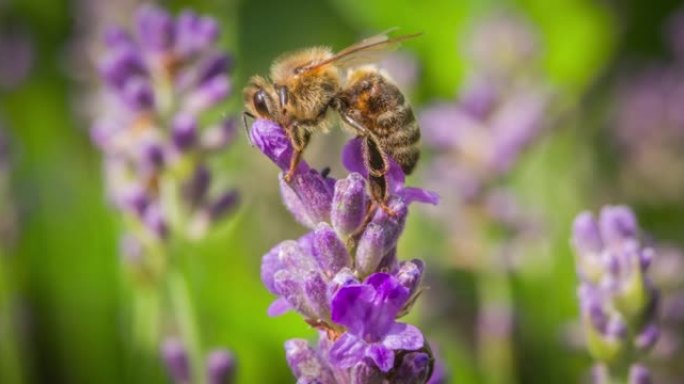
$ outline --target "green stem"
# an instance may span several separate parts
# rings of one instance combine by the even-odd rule
[[[154,377],[155,370],[159,365],[160,356],[159,352],[161,336],[160,328],[162,319],[161,304],[158,287],[154,284],[150,284],[146,281],[139,281],[134,283],[132,315],[132,337],[134,348],[130,363],[132,380],[141,382],[143,378],[147,378]]]
[[[497,232],[496,224],[490,218],[483,206],[476,203],[467,210],[471,223],[479,234],[478,239],[482,245],[480,249],[479,262],[475,270],[479,306],[477,324],[478,361],[483,383],[490,384],[507,384],[516,382],[515,375],[513,345],[511,335],[513,324],[513,296],[509,273],[506,266],[506,261],[501,258],[501,234]]]
[[[483,382],[490,384],[503,384],[515,382],[515,376],[513,360],[513,348],[511,336],[513,310],[512,295],[509,278],[504,268],[500,266],[488,266],[479,270],[477,278],[479,301],[480,305],[478,317],[478,351],[481,371],[483,375]]]
[[[6,256],[0,249],[0,382],[7,383],[16,383],[20,384],[24,382],[20,356],[21,350],[19,343],[15,320],[13,316],[15,312],[13,306],[11,283],[9,280],[9,274],[6,268],[10,260]]]
[[[192,382],[197,384],[206,382],[203,366],[203,360],[198,330],[196,324],[190,290],[186,280],[180,270],[170,270],[167,279],[169,291],[171,301],[177,324],[187,352],[190,365],[190,371]]]

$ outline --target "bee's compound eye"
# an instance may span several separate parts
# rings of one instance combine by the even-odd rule
[[[259,115],[264,116],[268,116],[270,115],[267,104],[266,97],[264,90],[258,90],[253,97],[253,104],[255,108]]]

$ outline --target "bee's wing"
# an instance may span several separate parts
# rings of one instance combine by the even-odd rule
[[[349,68],[355,66],[377,62],[390,52],[397,48],[401,42],[420,36],[421,33],[410,34],[391,38],[386,35],[395,29],[395,28],[377,35],[367,38],[342,50],[333,56],[321,62],[313,63],[302,69],[306,71],[314,70],[333,63],[340,68]]]

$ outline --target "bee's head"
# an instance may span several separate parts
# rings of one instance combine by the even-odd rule
[[[243,91],[244,103],[247,113],[257,118],[262,118],[278,122],[279,110],[277,106],[278,95],[276,93],[273,85],[260,76],[253,76]]]

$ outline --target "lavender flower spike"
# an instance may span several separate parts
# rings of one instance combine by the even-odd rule
[[[189,382],[190,376],[189,361],[184,347],[180,340],[173,338],[168,338],[163,344],[161,353],[170,376],[175,383],[183,384]]]
[[[298,383],[340,384],[345,383],[364,384],[392,382],[399,375],[409,383],[425,383],[432,369],[433,359],[421,332],[414,326],[397,322],[397,318],[407,313],[418,295],[424,264],[418,260],[398,262],[397,257],[397,243],[403,231],[410,203],[417,201],[435,204],[438,196],[425,190],[404,186],[404,172],[394,163],[389,170],[389,207],[396,214],[390,215],[370,203],[367,178],[358,139],[352,139],[343,150],[342,161],[350,173],[337,180],[312,168],[304,161],[300,162],[290,183],[286,183],[280,173],[280,189],[284,204],[298,222],[312,230],[295,241],[283,241],[262,257],[261,278],[267,289],[278,297],[268,309],[269,315],[278,315],[292,309],[301,314],[306,322],[319,331],[319,344],[313,347],[303,340],[290,340],[285,345],[287,360]],[[270,121],[257,119],[249,132],[252,143],[283,171],[288,169],[293,150],[289,140],[281,127]],[[399,370],[404,352],[415,351],[419,354]]]
[[[608,375],[617,374],[626,375],[624,356],[629,356],[635,351],[644,351],[650,348],[658,338],[659,328],[655,320],[657,301],[657,292],[646,274],[655,253],[650,249],[642,247],[638,238],[639,230],[636,218],[633,212],[626,206],[605,206],[596,220],[590,212],[581,213],[575,220],[573,227],[573,243],[577,256],[577,268],[580,279],[579,297],[583,323],[589,351],[595,359],[605,365]],[[639,371],[631,376],[648,377],[644,373],[646,368],[639,365],[632,371]],[[634,382],[642,382],[638,379]]]
[[[210,384],[230,384],[234,382],[234,380],[236,365],[235,359],[233,355],[230,351],[223,349],[216,349],[209,354],[206,364],[207,366],[207,382]]]
[[[117,208],[134,219],[131,230],[140,239],[164,241],[174,235],[200,237],[235,205],[237,198],[235,191],[220,191],[217,196],[206,196],[210,189],[210,170],[206,168],[208,155],[225,148],[231,140],[236,125],[233,118],[225,118],[205,129],[203,122],[205,109],[226,100],[229,95],[229,81],[228,72],[231,68],[231,57],[218,51],[216,44],[219,30],[212,18],[198,16],[188,10],[176,18],[156,5],[146,4],[137,9],[133,31],[111,26],[103,38],[105,48],[98,65],[103,86],[102,110],[92,129],[92,138],[105,157],[108,192]]]

